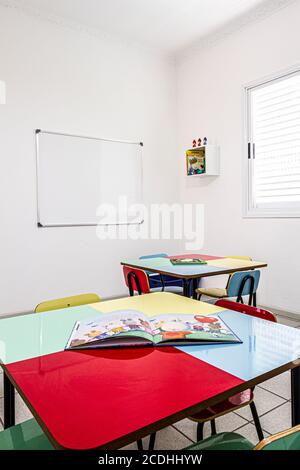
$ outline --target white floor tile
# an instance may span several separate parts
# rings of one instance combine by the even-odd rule
[[[300,318],[299,321],[295,319],[295,320],[284,316],[276,315],[276,316],[278,323],[289,326],[293,327],[297,327],[300,326]]]
[[[254,400],[259,416],[270,411],[274,408],[284,403],[285,403],[285,399],[279,397],[270,392],[259,387],[256,387],[254,391]],[[253,420],[252,414],[249,406],[246,406],[234,412],[236,413],[249,421]]]
[[[260,421],[263,429],[272,434],[282,431],[291,427],[291,402],[286,402],[286,403],[268,413],[260,418]]]
[[[178,450],[183,449],[187,447],[192,444],[192,442],[175,429],[170,426],[164,429],[163,429],[156,434],[155,450]],[[137,443],[132,443],[121,450],[137,450]],[[148,437],[143,439],[143,445],[145,450],[149,449],[148,448],[148,443],[149,439]]]
[[[255,426],[252,424],[250,423],[237,430],[235,432],[243,436],[255,445],[258,443],[258,438]],[[264,432],[264,437],[268,437],[269,435],[269,433],[265,431]]]
[[[218,432],[232,431],[242,426],[248,422],[241,417],[233,413],[229,413],[216,419],[216,427]],[[174,424],[174,428],[175,427],[191,439],[191,440],[196,441],[196,435],[197,423],[194,422],[188,419],[186,419]],[[204,438],[211,436],[211,427],[209,422],[204,424]]]
[[[288,371],[268,380],[259,385],[259,387],[261,387],[278,395],[286,399],[291,399],[291,375],[290,371]]]

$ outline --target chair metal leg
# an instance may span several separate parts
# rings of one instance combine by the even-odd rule
[[[253,296],[253,302],[252,303],[253,307],[256,307],[257,306],[256,293],[254,293]]]
[[[154,450],[155,441],[156,437],[156,433],[152,433],[150,436],[149,443],[149,449],[150,451]]]
[[[143,449],[143,444],[142,439],[138,439],[140,440],[137,440],[137,444],[138,450],[142,451]]]
[[[256,407],[254,402],[253,401],[250,403],[250,407],[253,418],[257,433],[259,441],[263,440],[264,438],[264,437],[260,422]]]
[[[204,424],[203,422],[199,422],[198,424],[197,422],[197,442],[201,441],[202,439],[203,441],[203,432]]]
[[[211,433],[212,435],[216,435],[217,433],[216,428],[216,424],[215,419],[213,419],[210,421],[211,425]]]

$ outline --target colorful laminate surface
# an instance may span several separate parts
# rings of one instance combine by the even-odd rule
[[[121,264],[142,269],[144,270],[187,279],[192,278],[198,278],[215,275],[224,274],[229,274],[237,271],[253,269],[268,266],[265,262],[245,260],[230,258],[223,258],[204,255],[187,255],[178,255],[179,258],[195,256],[208,260],[206,265],[190,265],[176,266],[171,263],[171,257],[167,258],[137,259],[129,260],[124,260]]]
[[[300,330],[225,309],[170,293],[154,293],[145,295],[107,301],[89,305],[0,320],[0,359],[4,370],[23,398],[55,447],[71,449],[118,448],[218,402],[242,390],[300,364]],[[139,310],[147,314],[172,313],[219,314],[222,319],[242,340],[243,344],[150,348],[134,348],[76,351],[63,350],[76,320],[93,317],[106,312],[130,308]]]
[[[0,361],[5,364],[44,355],[63,350],[71,333],[74,324],[78,320],[93,318],[101,312],[105,313],[116,310],[125,309],[139,310],[148,315],[152,315],[168,313],[193,313],[206,315],[222,311],[223,309],[206,303],[193,300],[171,293],[159,292],[139,296],[110,300],[88,305],[50,311],[37,314],[24,315],[0,320]]]
[[[147,427],[166,419],[176,421],[176,414],[240,385],[243,381],[174,348],[166,347],[161,349],[145,348],[133,348],[109,350],[77,351],[65,351],[7,365],[7,370],[25,399],[30,405],[43,428],[56,446],[71,449],[90,449],[100,447],[119,447],[135,440],[134,433],[148,434]]]

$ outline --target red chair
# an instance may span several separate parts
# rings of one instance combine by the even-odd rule
[[[223,308],[238,311],[241,313],[247,314],[256,317],[266,320],[270,321],[277,322],[276,316],[271,312],[266,310],[250,306],[227,300],[219,300],[214,304],[216,305]]]
[[[125,265],[123,267],[123,271],[125,282],[129,290],[130,296],[133,296],[136,291],[139,295],[144,294],[150,293],[150,289],[149,280],[147,275],[145,271]]]

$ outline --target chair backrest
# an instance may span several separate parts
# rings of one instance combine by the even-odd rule
[[[240,297],[243,295],[250,295],[255,294],[259,283],[260,275],[260,270],[252,270],[250,271],[241,271],[233,273],[230,279],[229,284],[227,288],[227,293],[228,297]]]
[[[280,432],[272,436],[266,438],[260,442],[255,446],[254,450],[300,450],[300,425],[298,425],[285,431]]]
[[[144,259],[161,258],[167,258],[168,256],[168,254],[164,253],[157,253],[159,254],[143,255],[138,258],[140,259]]]
[[[240,312],[249,315],[263,319],[274,322],[277,322],[276,316],[271,312],[264,309],[259,308],[231,301],[225,299],[223,300],[219,300],[214,304],[216,305],[223,308],[232,310]]]
[[[252,261],[252,258],[249,256],[245,256],[229,255],[231,256],[226,256],[226,258],[230,258],[239,260]],[[233,274],[230,274],[228,278],[226,289],[228,289],[231,278]]]
[[[77,306],[93,303],[100,302],[101,298],[96,294],[83,294],[47,301],[41,303],[36,306],[35,311],[36,313],[40,313],[53,310],[60,309]]]
[[[129,290],[130,296],[134,296],[134,292],[138,292],[139,295],[149,293],[150,291],[149,280],[147,274],[143,270],[135,268],[128,266],[123,266],[123,271],[125,282]]]

